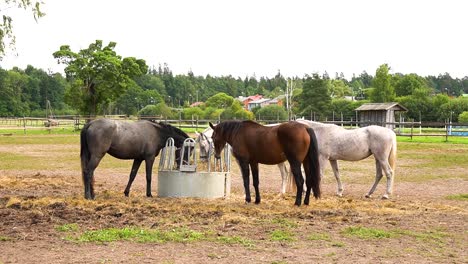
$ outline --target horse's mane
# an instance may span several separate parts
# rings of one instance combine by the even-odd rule
[[[228,121],[224,121],[215,126],[217,127],[216,128],[220,127],[218,131],[223,134],[230,133],[228,134],[233,134],[237,133],[240,128],[245,125],[250,124],[255,125],[259,125],[258,123],[248,120],[244,121],[234,120],[230,120]]]
[[[157,122],[151,121],[156,127],[160,128],[161,137],[165,139],[164,142],[170,137],[174,138],[174,143],[180,147],[183,143],[184,140],[189,137],[187,134],[180,129],[169,124],[168,124],[161,122]]]

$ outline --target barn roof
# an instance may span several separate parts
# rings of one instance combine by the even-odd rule
[[[366,103],[355,109],[355,111],[385,111],[389,110],[400,111],[407,111],[409,110],[405,107],[396,102],[390,102],[388,103]]]

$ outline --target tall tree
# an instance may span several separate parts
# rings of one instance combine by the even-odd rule
[[[389,73],[390,67],[386,64],[382,64],[376,71],[376,75],[372,82],[374,89],[371,95],[371,102],[390,102],[394,100],[395,96],[395,92],[393,87],[391,83],[391,76]]]
[[[0,61],[5,54],[8,47],[14,49],[16,40],[15,36],[13,32],[13,18],[7,14],[7,10],[14,8],[20,8],[32,13],[34,18],[37,22],[37,19],[46,15],[40,9],[42,1],[20,0],[5,0],[0,2],[0,12],[2,15],[2,20],[0,20]]]
[[[309,116],[312,113],[316,113],[317,115],[326,116],[329,111],[331,103],[331,98],[329,92],[329,80],[323,79],[316,73],[311,76],[306,76],[303,85],[302,93],[299,99],[299,105],[301,114]]]
[[[116,44],[115,42],[111,42],[104,48],[101,40],[96,40],[95,43],[90,44],[88,48],[80,50],[79,52],[73,52],[68,45],[61,46],[59,51],[53,53],[54,58],[57,58],[60,63],[67,65],[65,71],[67,78],[72,84],[72,94],[80,95],[75,100],[81,99],[82,102],[74,105],[80,107],[81,112],[92,115],[98,114],[100,109],[116,99],[125,92],[130,85],[134,83],[133,78],[140,76],[146,73],[148,68],[144,60],[138,59],[131,57],[123,58],[114,51]]]

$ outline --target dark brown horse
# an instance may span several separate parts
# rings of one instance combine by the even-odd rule
[[[165,147],[166,140],[171,136],[174,140],[174,144],[177,148],[176,155],[176,160],[180,160],[180,151],[184,140],[189,136],[179,129],[167,124],[144,121],[130,122],[116,121],[108,119],[97,119],[86,124],[81,131],[81,150],[80,155],[85,194],[84,195],[86,199],[94,199],[94,171],[105,154],[108,153],[112,156],[121,159],[132,159],[134,160],[127,185],[124,192],[125,196],[129,195],[131,185],[143,160],[146,165],[146,179],[147,183],[146,196],[151,197],[151,189],[152,169],[155,158],[163,147]],[[184,157],[184,161],[188,160],[188,157]]]
[[[303,164],[306,175],[306,184],[307,188],[304,200],[304,204],[309,204],[310,193],[312,188],[315,199],[320,197],[320,176],[317,143],[314,131],[310,128],[302,124],[293,121],[272,127],[266,127],[252,121],[225,121],[215,126],[210,123],[211,128],[214,130],[212,137],[215,148],[215,157],[219,158],[220,153],[227,142],[232,146],[233,154],[237,160],[241,170],[247,203],[251,202],[251,198],[249,186],[249,165],[252,172],[253,181],[253,185],[255,189],[255,204],[260,203],[258,164],[277,164],[288,160],[297,185],[297,192],[295,205],[301,205],[304,180],[301,171],[301,164]]]

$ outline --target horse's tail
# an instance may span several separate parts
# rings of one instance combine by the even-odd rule
[[[306,158],[309,163],[309,172],[305,171],[311,175],[306,175],[306,177],[311,177],[313,194],[315,198],[320,198],[321,194],[320,184],[321,182],[320,173],[319,158],[319,154],[317,140],[314,130],[311,128],[307,128],[307,132],[308,132],[310,137],[310,141],[308,153]]]
[[[393,173],[393,177],[395,176],[395,172],[397,155],[397,143],[396,136],[394,133],[392,136],[392,147],[388,158],[390,166],[391,166]]]
[[[89,127],[90,123],[87,123],[83,128],[80,133],[80,155],[81,163],[82,175],[83,183],[85,184],[87,183],[87,179],[85,174],[85,170],[87,166],[90,159],[90,154],[87,139],[87,131]]]

